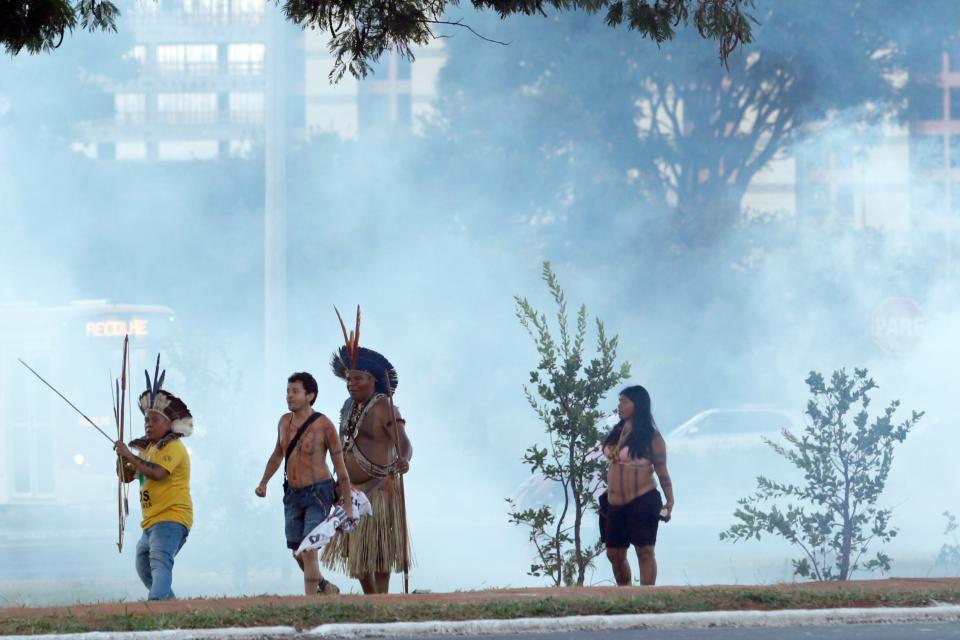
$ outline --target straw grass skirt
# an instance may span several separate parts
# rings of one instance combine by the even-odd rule
[[[321,561],[327,568],[359,579],[373,573],[399,573],[403,571],[403,545],[402,508],[398,491],[377,490],[370,498],[373,515],[361,519],[356,528],[349,534],[337,533],[321,554]],[[413,563],[408,539],[408,562],[411,567]]]

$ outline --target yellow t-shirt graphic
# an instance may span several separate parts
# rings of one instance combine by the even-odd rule
[[[190,459],[186,448],[180,440],[173,440],[159,451],[152,442],[141,456],[143,460],[163,467],[169,474],[163,481],[151,480],[140,473],[140,500],[143,516],[141,527],[146,529],[160,522],[175,522],[191,529],[193,520],[192,502],[189,490],[190,476]]]

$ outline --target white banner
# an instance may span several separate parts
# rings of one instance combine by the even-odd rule
[[[345,511],[341,505],[336,505],[325,520],[307,534],[294,554],[299,555],[304,551],[323,548],[333,537],[338,530],[347,533],[353,530],[361,517],[373,515],[372,507],[365,493],[352,488],[351,495],[353,510],[353,518],[348,518]]]

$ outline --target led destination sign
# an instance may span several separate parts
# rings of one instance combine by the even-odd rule
[[[88,336],[99,337],[123,337],[124,335],[137,336],[149,336],[149,320],[143,319],[135,318],[128,321],[122,320],[108,320],[87,322],[85,326],[85,333]]]

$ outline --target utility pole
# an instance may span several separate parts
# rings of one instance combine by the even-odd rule
[[[269,414],[270,399],[279,393],[281,376],[287,364],[287,328],[288,324],[287,275],[287,148],[288,129],[286,95],[286,79],[288,66],[287,25],[281,10],[269,2],[264,17],[267,22],[266,72],[267,76],[265,119],[265,181],[264,250],[264,411]]]

